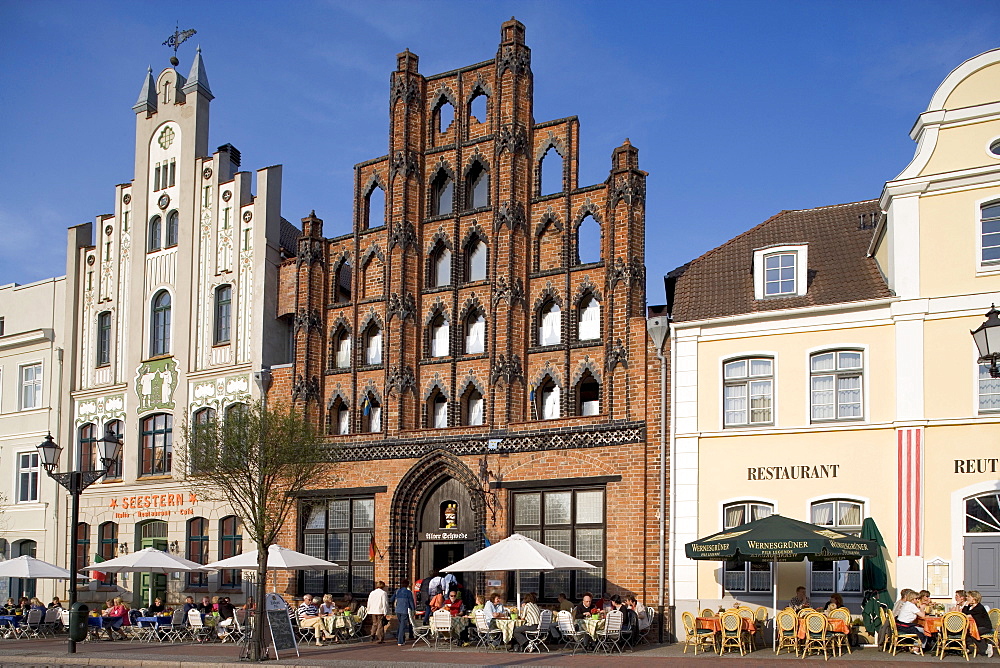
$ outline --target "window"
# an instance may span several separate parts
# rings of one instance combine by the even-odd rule
[[[80,521],[77,525],[75,535],[75,545],[77,560],[77,564],[80,569],[86,568],[90,563],[89,559],[90,553],[90,524]]]
[[[537,396],[536,414],[543,420],[554,419],[561,417],[560,388],[551,377],[546,376],[537,389],[532,391],[532,400],[535,401]]]
[[[771,563],[749,563],[738,561],[727,561],[724,566],[724,581],[723,585],[726,592],[770,592],[772,588],[772,576]],[[773,514],[773,506],[766,504],[747,502],[743,502],[725,506],[723,510],[725,530],[731,529],[751,521],[765,518]]]
[[[379,186],[374,183],[365,198],[365,229],[372,229],[384,225],[385,219],[385,191]]]
[[[538,345],[542,346],[559,344],[561,341],[561,310],[557,303],[551,301],[542,306],[539,312],[538,341]]]
[[[476,162],[469,171],[466,177],[466,209],[475,209],[489,206],[489,173],[481,163]]]
[[[99,544],[98,549],[98,553],[102,561],[106,561],[116,557],[118,545],[118,525],[114,522],[106,522],[98,526],[98,533]],[[115,573],[106,573],[103,584],[106,586],[114,586],[117,579]]]
[[[430,336],[430,357],[445,357],[449,355],[449,348],[450,326],[448,321],[443,314],[439,314],[431,321]]]
[[[987,413],[1000,411],[1000,378],[992,378],[990,372],[988,364],[978,364],[978,381],[979,413]]]
[[[601,335],[601,309],[600,302],[592,295],[587,295],[580,302],[579,308],[578,329],[578,337],[580,341],[599,339]]]
[[[229,516],[221,519],[219,523],[219,560],[236,556],[242,553],[242,539],[240,521],[236,516]],[[240,588],[242,577],[241,569],[227,569],[219,571],[219,588]]]
[[[238,419],[246,416],[247,410],[247,404],[240,402],[234,402],[234,403],[227,405],[224,410],[225,420]]]
[[[176,182],[176,160],[171,158],[169,165],[169,181],[168,186],[173,187]]]
[[[439,389],[435,389],[427,401],[427,428],[444,428],[448,427],[448,402],[446,397]]]
[[[485,350],[485,317],[480,311],[475,310],[466,317],[465,326],[465,354],[482,354]]]
[[[92,423],[83,424],[79,429],[79,455],[80,459],[79,464],[81,470],[95,470],[97,462],[97,452],[96,445],[98,438],[97,439],[96,425]]]
[[[336,303],[345,303],[351,301],[352,291],[352,267],[349,261],[345,259],[338,266],[335,275],[333,290],[333,301]]]
[[[214,333],[214,342],[216,345],[229,342],[231,335],[231,319],[232,285],[223,285],[216,288],[215,293],[215,310]]]
[[[811,588],[812,592],[833,593],[861,593],[861,574],[858,560],[840,560],[810,562],[811,578]],[[813,503],[811,507],[811,523],[827,527],[843,533],[859,536],[863,519],[863,508],[860,503],[844,500],[832,500]]]
[[[861,351],[830,351],[817,354],[811,356],[811,414],[813,422],[837,420],[856,420],[863,419],[862,403],[862,387],[863,363]]]
[[[445,133],[449,128],[454,120],[455,112],[453,105],[443,96],[439,99],[437,107],[434,112],[433,117],[435,128],[438,134]]]
[[[806,295],[808,283],[808,246],[804,244],[773,246],[755,250],[753,255],[754,281],[754,299],[780,298]]]
[[[362,405],[363,423],[364,431],[374,433],[382,431],[381,420],[381,405],[377,398],[369,392],[365,397]]]
[[[982,263],[992,263],[1000,260],[1000,202],[992,202],[982,205],[981,210],[981,223],[982,231],[981,242],[982,246],[981,255]]]
[[[1000,533],[1000,492],[991,492],[965,500],[965,532],[977,534],[986,533]]]
[[[155,215],[150,219],[148,231],[147,248],[148,252],[158,251],[161,247],[161,234],[162,220],[159,215]]]
[[[584,264],[600,262],[601,258],[601,250],[602,232],[601,227],[593,217],[592,215],[587,215],[580,223],[577,229],[576,247],[577,253],[576,260],[578,264]]]
[[[377,365],[382,363],[382,335],[381,330],[377,323],[372,323],[366,331],[365,338],[365,363],[369,365]]]
[[[39,456],[37,452],[23,452],[16,455],[16,460],[18,464],[17,477],[17,503],[38,502]]]
[[[120,448],[116,459],[108,469],[104,481],[121,479],[122,475],[124,451]],[[123,434],[124,422],[120,420],[112,420],[105,424],[105,433],[111,432],[119,441],[123,441]]]
[[[97,322],[96,353],[96,362],[97,366],[105,366],[110,364],[111,324],[111,312],[103,312],[98,315]]]
[[[338,397],[333,403],[328,412],[328,433],[332,434],[343,435],[350,433],[350,413],[349,408],[342,398]]]
[[[513,531],[519,533],[593,565],[594,569],[575,571],[521,572],[521,591],[537,591],[545,600],[554,600],[561,591],[573,600],[579,600],[585,592],[603,592],[605,588],[604,580],[605,542],[605,489],[565,489],[565,490],[517,492],[513,498]]]
[[[171,473],[172,455],[172,415],[164,413],[157,413],[142,420],[140,471],[140,476],[157,475],[165,475]]]
[[[302,508],[302,514],[306,519],[302,537],[303,551],[307,555],[335,562],[344,569],[337,571],[304,571],[302,577],[302,590],[308,592],[322,592],[340,595],[350,592],[357,596],[371,591],[374,586],[373,539],[375,498],[340,498],[340,499],[312,501]]]
[[[769,358],[749,358],[724,363],[724,423],[725,427],[769,424],[773,424],[773,360]]]
[[[470,101],[468,106],[469,110],[470,121],[474,120],[479,123],[485,123],[487,116],[487,102],[488,98],[485,93],[481,92],[474,97]]]
[[[470,384],[463,398],[462,405],[462,424],[469,426],[479,426],[483,424],[484,403],[482,394],[475,386]]]
[[[164,247],[176,246],[178,244],[179,232],[179,217],[177,211],[173,211],[168,214],[166,230],[166,237],[164,243]]]
[[[443,287],[451,284],[452,259],[451,251],[440,242],[431,256],[431,283],[432,287]]]
[[[543,196],[551,194],[559,193],[564,191],[563,173],[563,157],[554,146],[550,146],[546,151],[542,159],[539,163],[540,180],[539,189],[539,195]]]
[[[151,334],[151,348],[150,353],[152,357],[170,354],[171,300],[170,294],[166,290],[162,290],[155,295],[152,303]]]
[[[600,385],[588,370],[581,378],[577,386],[577,397],[576,414],[582,416],[591,416],[600,414]]]
[[[186,547],[186,558],[196,563],[205,564],[209,562],[208,539],[208,521],[201,517],[194,517],[187,522]],[[195,588],[206,588],[208,584],[207,573],[189,572],[187,578],[187,586]]]
[[[334,364],[335,368],[349,368],[351,365],[351,337],[346,328],[341,327],[335,335],[334,340]]]
[[[990,154],[995,157],[1000,157],[1000,139],[994,141],[990,144],[989,151]]]
[[[450,214],[453,209],[454,183],[445,170],[439,170],[432,183],[431,194],[430,215],[434,216]]]
[[[33,364],[24,365],[19,368],[20,374],[20,406],[21,410],[37,409],[42,407],[42,363],[35,363]]]
[[[465,280],[468,282],[486,280],[487,276],[487,248],[485,243],[480,239],[476,239],[466,247],[466,273]]]
[[[764,292],[766,296],[774,296],[796,294],[795,277],[795,261],[796,257],[794,253],[779,253],[765,256],[765,276],[764,281],[765,288]]]

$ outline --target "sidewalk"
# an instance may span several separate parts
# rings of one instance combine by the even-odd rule
[[[720,662],[736,662],[744,668],[762,668],[786,661],[798,661],[794,655],[786,653],[777,658],[770,649],[758,650],[744,657],[732,652],[720,657],[713,653],[685,654],[681,645],[651,645],[617,656],[582,654],[571,656],[567,652],[555,650],[548,655],[475,651],[470,648],[440,649],[401,647],[387,641],[383,646],[366,643],[317,647],[313,645],[300,647],[300,656],[296,657],[294,651],[283,652],[279,661],[269,661],[264,665],[301,666],[361,666],[378,668],[417,667],[432,664],[439,668],[462,668],[470,666],[593,666],[599,662],[640,662],[645,665],[696,666],[707,668]],[[76,655],[66,653],[66,639],[0,640],[0,666],[35,667],[58,666],[62,668],[85,666],[176,668],[192,666],[211,666],[215,668],[245,668],[249,664],[239,662],[240,646],[232,644],[92,642],[79,643]],[[932,662],[939,664],[958,662],[969,666],[961,656],[950,656],[941,661],[933,656],[898,655],[894,657],[871,648],[860,648],[850,655],[824,662],[821,658],[811,657],[810,662],[832,667],[843,666],[850,668],[883,667]],[[974,662],[1000,665],[1000,658],[980,657]]]

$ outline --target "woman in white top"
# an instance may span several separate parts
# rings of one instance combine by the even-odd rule
[[[918,597],[918,593],[911,590],[905,594],[902,605],[896,615],[897,623],[897,627],[900,633],[915,633],[923,636],[922,645],[926,650],[929,638],[922,626],[916,623],[918,619],[922,619],[925,615],[914,602]],[[912,651],[917,652],[916,647]]]

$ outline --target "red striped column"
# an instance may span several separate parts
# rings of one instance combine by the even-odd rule
[[[898,556],[921,556],[923,507],[923,427],[897,429],[897,461],[898,483],[897,487],[898,527]]]

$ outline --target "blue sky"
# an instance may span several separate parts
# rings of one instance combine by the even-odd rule
[[[534,74],[536,122],[577,114],[581,122],[581,186],[606,179],[612,149],[628,137],[640,151],[640,166],[649,172],[647,199],[648,303],[663,302],[662,275],[784,209],[806,208],[878,197],[883,183],[901,171],[915,151],[907,132],[947,73],[966,59],[1000,45],[1000,4],[994,1],[900,2],[428,2],[261,2],[76,2],[0,0],[0,285],[65,274],[65,229],[112,210],[113,185],[133,178],[134,104],[148,64],[158,73],[171,53],[162,43],[178,23],[199,33],[179,50],[184,75],[200,43],[213,91],[211,147],[232,142],[242,153],[244,170],[283,163],[283,216],[295,222],[315,208],[330,237],[350,230],[353,164],[387,152],[388,81],[397,53],[408,47],[420,56],[420,72],[432,74],[494,57],[502,21],[513,15],[526,24]]]

